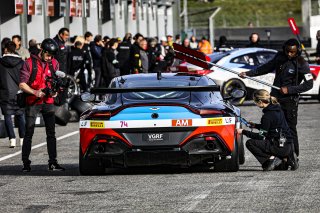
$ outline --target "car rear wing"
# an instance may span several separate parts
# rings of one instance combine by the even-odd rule
[[[195,86],[167,87],[146,87],[126,88],[92,88],[90,91],[91,94],[110,94],[121,93],[140,92],[145,92],[164,91],[182,91],[199,92],[220,91],[220,86],[218,85],[210,85],[206,86]]]

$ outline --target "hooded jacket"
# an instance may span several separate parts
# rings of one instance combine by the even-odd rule
[[[266,140],[278,139],[281,131],[283,135],[287,138],[287,142],[290,143],[292,142],[292,138],[291,131],[288,125],[284,116],[284,114],[279,104],[270,104],[265,108],[263,109],[263,113],[264,113],[261,119],[261,124],[255,124],[255,128],[259,129],[259,133],[252,132],[247,130],[243,130],[243,134],[248,137],[254,139],[261,140],[268,139]]]
[[[0,59],[0,101],[1,105],[14,104],[16,104],[16,94],[19,89],[20,70],[23,64],[23,61],[20,56],[13,54],[6,54],[1,58]]]

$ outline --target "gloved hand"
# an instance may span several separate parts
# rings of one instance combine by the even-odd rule
[[[247,127],[251,128],[255,128],[255,123],[254,123],[250,121],[248,122],[249,126]]]

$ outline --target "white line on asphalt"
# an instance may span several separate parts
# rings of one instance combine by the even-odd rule
[[[190,196],[190,195],[185,198],[186,201],[188,201],[188,204],[182,208],[180,208],[179,212],[192,211],[196,208],[198,204],[208,196],[211,192],[211,190],[206,190],[208,191],[204,191],[199,194],[194,194]]]
[[[0,158],[0,162],[13,157],[18,155],[21,154],[21,151],[17,151],[19,152],[16,152],[12,154],[10,154],[6,156]],[[72,132],[57,138],[57,142],[58,141],[68,137],[72,136],[79,133],[79,131],[75,131],[73,132]],[[41,143],[31,147],[32,150],[43,146],[46,145],[47,142],[43,142]]]

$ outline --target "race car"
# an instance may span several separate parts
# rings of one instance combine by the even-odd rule
[[[240,49],[236,49],[229,51],[215,53],[208,55],[209,61],[216,64],[233,70],[239,72],[245,72],[256,68],[268,62],[275,56],[277,52],[276,50],[261,48],[244,48]],[[246,89],[247,91],[247,98],[252,98],[252,92],[257,89],[265,89],[271,91],[270,87],[248,79],[241,79],[235,74],[213,66],[211,69],[206,69],[187,63],[183,63],[178,67],[178,71],[191,72],[206,75],[215,81],[219,85],[221,86],[222,95],[226,95],[235,88]],[[320,78],[319,76],[320,66],[318,65],[311,64],[310,69],[314,78],[314,85],[312,89],[306,92],[301,94],[302,98],[320,99]],[[274,79],[274,73],[269,73],[265,75],[254,77],[259,80],[272,84]],[[232,103],[238,105],[242,104],[245,98],[241,98],[232,100]]]
[[[82,94],[82,101],[92,101],[96,99],[95,95],[104,96],[102,101],[82,114],[80,121],[80,140],[79,169],[81,175],[102,174],[109,168],[123,168],[143,166],[155,166],[164,165],[186,167],[197,165],[213,167],[215,171],[228,171],[233,172],[238,171],[239,165],[245,162],[243,141],[240,135],[236,133],[235,128],[240,126],[240,109],[230,104],[227,99],[223,99],[220,93],[220,88],[208,76],[196,75],[191,75],[184,73],[150,73],[121,76],[113,79],[108,88],[93,88],[90,94]],[[231,94],[230,98],[241,97],[245,96],[245,91],[235,89]]]

